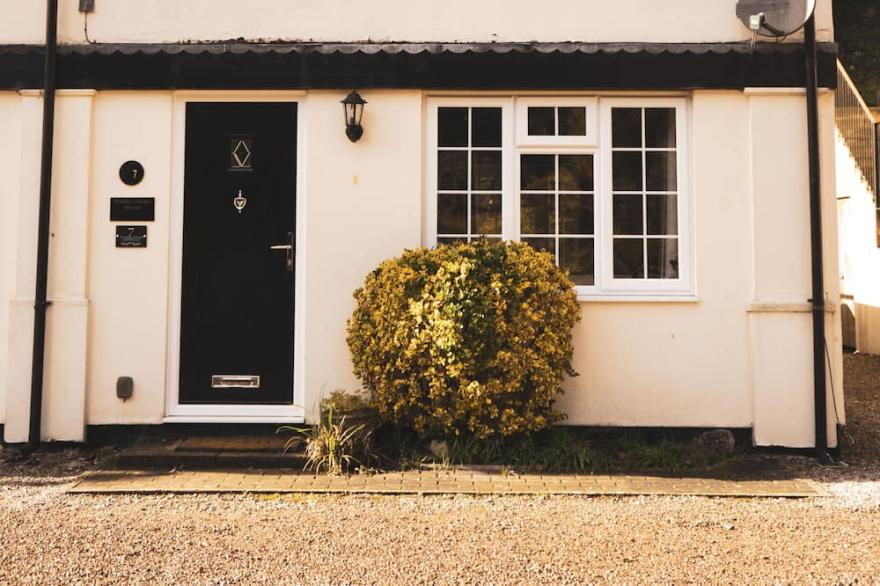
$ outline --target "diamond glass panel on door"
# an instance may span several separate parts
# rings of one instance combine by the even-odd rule
[[[254,157],[255,141],[253,136],[231,136],[230,141],[229,170],[234,171],[249,171],[253,169]]]

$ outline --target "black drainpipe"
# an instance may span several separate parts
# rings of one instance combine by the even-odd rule
[[[805,27],[805,54],[808,146],[811,236],[812,305],[814,402],[815,442],[815,454],[821,463],[828,464],[833,462],[828,452],[825,351],[825,305],[821,200],[819,134],[816,39],[815,32],[815,19],[812,15],[807,21]]]
[[[33,448],[40,444],[41,437],[41,421],[43,392],[46,316],[48,304],[47,294],[51,192],[52,182],[56,55],[57,41],[57,8],[58,0],[47,0],[47,9],[43,99],[42,143],[36,277],[35,294],[35,305],[30,406],[29,443]]]

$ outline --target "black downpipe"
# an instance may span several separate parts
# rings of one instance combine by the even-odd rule
[[[833,462],[828,452],[825,350],[825,305],[821,201],[820,152],[819,148],[817,66],[815,27],[815,19],[812,15],[805,24],[805,54],[809,176],[811,239],[812,297],[813,360],[814,388],[815,454],[821,463],[828,464]]]
[[[57,12],[58,0],[47,0],[47,12],[43,96],[42,142],[38,231],[36,278],[35,291],[35,306],[29,427],[29,443],[33,448],[40,444],[41,437],[41,421],[43,396],[46,314],[49,303],[47,297],[50,215],[53,158],[55,94],[55,79],[57,36]]]

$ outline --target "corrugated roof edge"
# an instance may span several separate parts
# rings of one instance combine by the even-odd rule
[[[293,53],[344,54],[390,54],[451,53],[455,54],[474,53],[576,53],[595,54],[599,53],[698,54],[726,54],[730,53],[747,54],[752,50],[749,43],[591,43],[572,42],[552,43],[537,42],[533,43],[339,43],[288,42],[256,43],[241,41],[223,41],[225,42],[161,43],[157,44],[123,43],[68,44],[59,46],[59,54],[126,54],[225,54]],[[754,51],[761,54],[789,53],[801,50],[802,43],[756,43]],[[0,45],[0,53],[25,53],[42,52],[42,45]],[[836,52],[836,43],[819,43],[818,50],[825,52]]]

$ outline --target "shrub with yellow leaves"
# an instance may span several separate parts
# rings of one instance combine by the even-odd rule
[[[482,240],[467,244],[442,245],[434,249],[407,250],[400,257],[386,261],[366,277],[365,286],[354,293],[357,305],[348,325],[348,342],[356,374],[372,395],[382,419],[413,430],[423,436],[440,437],[466,434],[478,437],[505,436],[543,429],[565,416],[553,407],[564,376],[575,376],[572,366],[572,329],[581,316],[572,283],[564,271],[555,266],[551,256],[521,243],[490,242]]]

